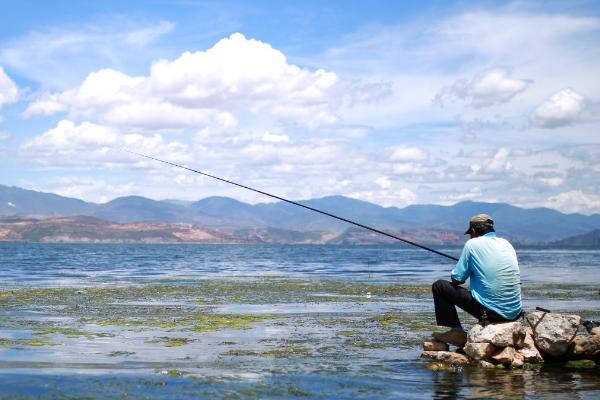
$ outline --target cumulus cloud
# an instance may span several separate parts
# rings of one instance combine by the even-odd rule
[[[5,72],[2,66],[0,66],[0,109],[5,104],[14,102],[18,100],[18,96],[19,92],[17,86]]]
[[[392,184],[388,176],[381,176],[375,180],[375,183],[382,189],[388,189],[390,188]]]
[[[476,108],[487,107],[496,104],[507,103],[518,94],[524,91],[532,84],[533,80],[515,78],[511,77],[511,70],[507,68],[492,68],[479,73],[470,81],[462,79],[457,81],[450,86],[443,88],[436,96],[434,101],[442,104],[446,101],[454,99],[459,99]]]
[[[23,143],[20,148],[21,155],[42,165],[89,167],[100,165],[111,166],[120,163],[130,162],[131,156],[121,150],[126,149],[134,149],[142,153],[152,155],[159,154],[167,159],[182,160],[190,160],[186,153],[188,146],[177,142],[165,142],[160,134],[146,136],[138,134],[122,134],[116,129],[88,122],[84,122],[78,125],[70,120],[62,120],[53,128]]]
[[[261,41],[246,38],[238,33],[223,39],[206,51],[186,52],[173,61],[161,60],[153,63],[148,77],[133,77],[112,69],[105,69],[89,74],[79,87],[59,93],[44,94],[30,104],[24,114],[28,116],[47,115],[66,110],[71,117],[83,117],[103,123],[147,129],[178,129],[188,127],[200,127],[219,121],[221,114],[244,115],[269,115],[276,120],[289,121],[311,128],[337,123],[336,109],[339,105],[340,80],[337,74],[320,69],[311,71],[288,63],[284,54]]]
[[[572,124],[578,120],[585,107],[585,97],[570,88],[565,88],[554,94],[535,109],[535,111],[531,114],[530,119],[534,125],[544,128],[555,128]]]
[[[548,198],[546,205],[548,207],[554,208],[566,213],[580,213],[587,214],[600,213],[600,196],[588,194],[580,190],[572,190],[574,191],[564,192],[552,197]]]
[[[425,160],[429,157],[426,151],[418,147],[396,147],[393,151],[390,157],[392,161],[400,162],[421,161]]]
[[[268,131],[263,134],[262,139],[263,141],[268,142],[276,143],[289,142],[289,136],[275,131]]]

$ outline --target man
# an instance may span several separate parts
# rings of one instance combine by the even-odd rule
[[[461,325],[455,306],[459,307],[481,321],[496,322],[514,321],[519,317],[522,311],[519,268],[515,250],[507,240],[497,237],[494,229],[492,216],[481,214],[472,217],[466,233],[472,238],[465,244],[459,260],[451,273],[451,281],[439,280],[432,285],[437,325],[451,327],[449,331],[441,333],[437,332],[433,334],[434,339],[450,344],[461,347],[466,343],[466,334]],[[470,291],[460,286],[470,277]]]

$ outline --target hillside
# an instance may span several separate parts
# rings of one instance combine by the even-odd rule
[[[102,204],[97,204],[51,194],[0,185],[0,217],[40,218],[84,215],[118,223],[156,222],[193,224],[207,229],[228,230],[276,229],[290,231],[326,231],[339,236],[353,225],[284,202],[249,204],[225,197],[210,197],[194,202],[173,200],[158,201],[138,196],[121,197]],[[502,236],[519,243],[535,245],[553,243],[572,236],[582,235],[595,229],[600,229],[600,215],[564,214],[558,211],[546,208],[525,209],[504,203],[488,203],[467,201],[448,206],[434,205],[412,205],[404,208],[384,207],[371,203],[341,196],[329,196],[323,198],[300,201],[300,203],[379,229],[400,232],[422,229],[430,231],[459,233],[465,230],[469,217],[478,213],[489,213],[495,218],[497,231]],[[363,235],[364,241],[370,239]]]
[[[600,249],[600,229],[596,229],[587,233],[570,237],[552,243],[549,245],[553,247],[570,248],[579,248],[596,249]]]

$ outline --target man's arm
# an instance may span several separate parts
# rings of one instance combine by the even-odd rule
[[[463,248],[461,255],[455,267],[451,273],[451,283],[456,286],[464,283],[469,277],[471,273],[470,262],[469,263],[470,253],[470,247],[468,241]]]

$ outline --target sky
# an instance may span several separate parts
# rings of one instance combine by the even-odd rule
[[[155,199],[197,200],[211,196],[227,196],[251,203],[271,201],[261,195],[129,154],[129,150],[181,164],[294,200],[343,195],[387,206],[403,207],[412,204],[452,204],[463,201],[505,202],[526,208],[548,207],[568,213],[600,214],[600,1],[367,1],[166,1],[26,1],[2,2],[0,17],[0,184],[53,193],[103,203],[120,196],[140,195]]]

